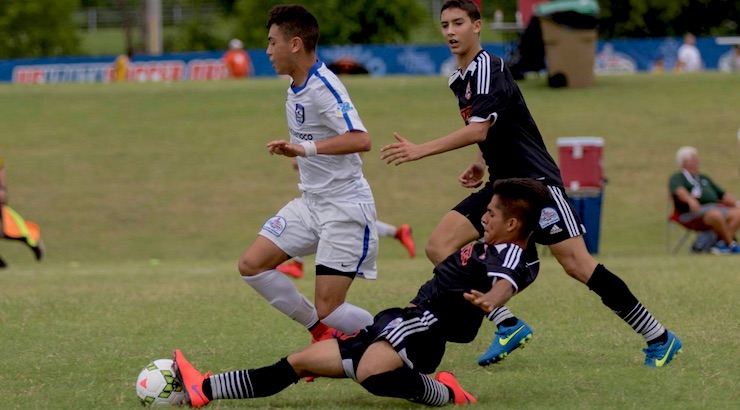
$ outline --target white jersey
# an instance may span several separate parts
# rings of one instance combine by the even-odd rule
[[[345,87],[323,62],[317,61],[311,70],[304,86],[296,87],[292,84],[289,88],[286,104],[286,111],[291,143],[298,144],[305,141],[320,141],[340,135],[352,130],[366,131]],[[362,172],[362,161],[358,153],[342,155],[318,155],[310,157],[297,157],[300,177],[299,189],[307,194],[359,203],[374,203],[370,187]]]

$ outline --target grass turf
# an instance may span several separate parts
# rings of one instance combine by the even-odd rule
[[[0,273],[0,384],[5,408],[139,408],[133,386],[139,370],[151,359],[168,356],[179,347],[203,370],[222,371],[267,365],[307,343],[309,334],[271,308],[237,277],[236,260],[266,219],[297,193],[295,174],[286,158],[267,156],[265,141],[286,136],[283,79],[203,83],[0,86],[3,127],[0,149],[8,168],[11,205],[28,219],[40,223],[49,257],[38,265],[19,243],[0,241],[0,253],[11,266]],[[553,155],[557,136],[604,136],[605,174],[609,179],[604,203],[600,260],[623,278],[654,315],[682,338],[685,353],[663,370],[643,368],[642,341],[586,288],[565,276],[551,256],[545,255],[540,279],[509,306],[536,331],[533,342],[497,367],[479,368],[474,360],[488,345],[494,328],[486,323],[473,345],[451,345],[440,369],[454,370],[465,387],[478,396],[481,408],[728,408],[738,402],[738,327],[732,324],[740,313],[735,294],[740,282],[736,257],[667,256],[664,249],[668,175],[675,169],[674,152],[681,144],[699,147],[703,170],[731,192],[740,193],[737,138],[740,77],[716,73],[695,75],[646,75],[598,77],[595,87],[582,90],[550,90],[538,79],[522,83],[523,92]],[[418,143],[437,137],[462,125],[452,95],[441,77],[345,78],[346,84],[374,141],[373,151],[365,156],[365,173],[373,186],[380,219],[393,224],[411,223],[420,249],[439,218],[467,193],[455,180],[476,154],[472,147],[395,168],[379,161],[379,148],[391,141],[394,130]],[[383,239],[377,282],[356,281],[349,299],[373,312],[389,306],[405,304],[432,270],[422,255],[409,262],[404,249],[390,239]],[[404,401],[373,397],[349,381],[320,379],[314,384],[301,383],[272,398],[218,404],[224,408],[414,408]],[[310,274],[295,284],[310,296],[313,286]]]

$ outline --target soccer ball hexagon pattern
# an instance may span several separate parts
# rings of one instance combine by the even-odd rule
[[[172,369],[173,361],[169,359],[158,359],[147,365],[139,374],[136,384],[136,389],[137,395],[144,404],[156,406],[174,406],[183,404],[185,400],[185,394],[182,387],[176,379]]]

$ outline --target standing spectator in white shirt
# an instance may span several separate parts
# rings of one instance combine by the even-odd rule
[[[690,33],[684,35],[684,43],[678,48],[676,70],[678,72],[694,72],[701,71],[703,66],[700,52],[696,46],[696,37]]]

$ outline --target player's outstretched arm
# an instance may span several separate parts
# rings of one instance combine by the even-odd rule
[[[371,139],[369,134],[366,131],[352,130],[334,137],[316,142],[316,146],[319,154],[328,155],[341,155],[366,152],[371,149]]]
[[[479,291],[473,289],[470,293],[464,293],[465,299],[482,309],[484,312],[489,313],[495,308],[506,304],[510,298],[514,295],[514,288],[507,280],[497,280],[491,290],[485,294]]]
[[[382,153],[381,159],[388,164],[392,164],[399,165],[403,163],[417,160],[425,157],[442,153],[484,141],[487,135],[488,129],[491,121],[471,123],[464,127],[452,133],[440,138],[432,140],[422,144],[415,144],[398,134],[394,132],[394,136],[397,142],[389,144],[380,149]]]
[[[476,160],[460,175],[458,179],[462,186],[466,188],[476,188],[482,185],[486,167],[485,162],[482,156],[482,152],[479,151],[479,154]]]
[[[307,157],[319,154],[326,155],[342,155],[365,152],[371,150],[371,142],[369,134],[364,131],[350,131],[325,140],[317,141],[305,141],[300,144],[293,144],[284,140],[274,140],[267,143],[266,146],[271,155],[281,155],[289,157],[295,157],[300,156]]]
[[[274,140],[267,143],[266,146],[268,148],[268,152],[272,155],[281,155],[289,157],[295,157],[301,155],[301,156],[305,155],[305,148],[297,144],[292,144],[287,141],[283,140]]]

